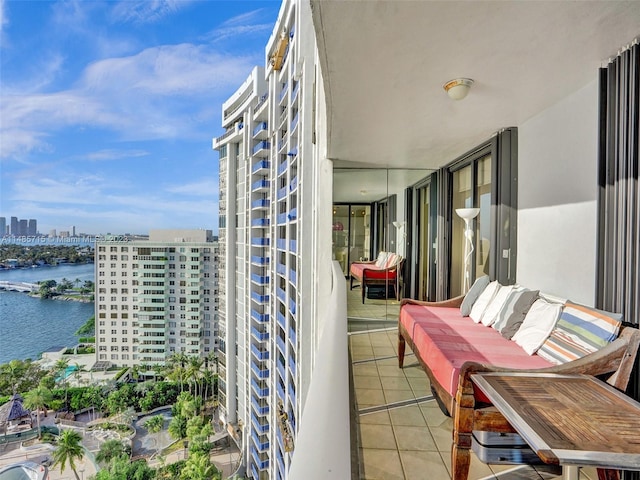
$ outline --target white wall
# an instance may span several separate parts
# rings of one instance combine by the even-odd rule
[[[578,91],[519,126],[518,133],[519,152],[518,169],[518,251],[517,280],[520,284],[589,305],[594,303],[596,268],[597,200],[598,82],[594,74],[594,80]]]

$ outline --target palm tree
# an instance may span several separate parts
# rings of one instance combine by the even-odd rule
[[[77,480],[81,480],[76,470],[76,461],[81,460],[84,456],[84,450],[81,444],[82,436],[74,430],[64,430],[59,436],[56,449],[53,453],[52,456],[54,460],[54,466],[60,466],[61,474],[67,465],[71,468]]]
[[[37,413],[38,434],[38,438],[41,438],[40,411],[38,410],[45,409],[49,402],[51,401],[52,397],[50,390],[42,387],[38,387],[30,391],[25,394],[24,401],[23,403],[25,407],[31,410],[35,409]],[[46,409],[45,414],[46,416]]]
[[[211,480],[220,478],[217,469],[211,463],[208,455],[200,452],[190,454],[190,456],[181,472],[180,478],[187,480]]]
[[[60,359],[56,361],[53,367],[54,371],[62,378],[63,385],[65,392],[65,409],[68,409],[67,381],[67,368],[69,365],[69,359],[64,359],[60,358]]]
[[[173,367],[171,371],[170,376],[179,381],[180,385],[180,389],[181,393],[184,391],[183,386],[186,369],[185,367],[188,360],[188,357],[183,353],[177,353],[170,357],[170,361]]]
[[[186,376],[192,383],[193,381],[194,389],[193,396],[198,397],[200,393],[199,392],[200,381],[202,377],[201,367],[204,363],[204,360],[198,357],[194,356],[189,358],[189,362],[186,371]],[[190,386],[190,393],[191,391],[191,384]]]
[[[117,439],[110,439],[101,444],[99,451],[95,456],[96,461],[104,463],[109,464],[113,459],[118,458],[124,455],[129,456],[131,452],[129,447],[119,440]]]

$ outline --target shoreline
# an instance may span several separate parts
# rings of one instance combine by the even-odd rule
[[[67,295],[63,294],[61,295],[52,296],[46,299],[48,300],[73,301],[81,303],[93,303],[95,301],[88,297],[82,297],[71,295]],[[42,299],[39,293],[33,292],[26,292],[28,296],[38,299]]]

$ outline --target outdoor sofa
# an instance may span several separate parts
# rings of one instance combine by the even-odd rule
[[[402,299],[399,317],[398,357],[399,367],[403,367],[406,343],[411,348],[430,380],[432,391],[443,411],[453,418],[452,479],[467,480],[473,431],[513,433],[514,429],[480,391],[474,387],[470,375],[481,372],[524,372],[577,373],[598,376],[621,391],[626,389],[640,343],[640,331],[630,326],[622,326],[621,316],[568,302],[517,286],[504,287],[485,278],[476,282],[467,295],[440,302],[425,302],[409,299]],[[578,324],[577,335],[585,328],[599,331],[600,338],[585,342],[574,337],[572,322]],[[617,478],[617,472],[601,470],[601,478]]]

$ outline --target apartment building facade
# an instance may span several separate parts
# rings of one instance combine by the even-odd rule
[[[217,245],[209,230],[151,230],[148,240],[133,240],[120,236],[107,236],[96,242],[95,313],[96,349],[97,361],[121,367],[127,366],[164,364],[167,358],[177,353],[204,358],[214,353],[217,347],[217,316],[218,302]]]
[[[331,286],[316,282],[318,251],[312,247],[318,222],[317,192],[321,185],[323,163],[314,139],[316,124],[317,62],[314,38],[305,22],[310,20],[309,5],[304,2],[283,2],[265,53],[265,65],[255,67],[247,79],[222,106],[224,134],[214,140],[213,146],[220,154],[220,245],[221,297],[220,326],[221,418],[242,450],[246,474],[255,479],[287,478],[300,416],[308,390],[322,319],[318,314],[318,300]]]

